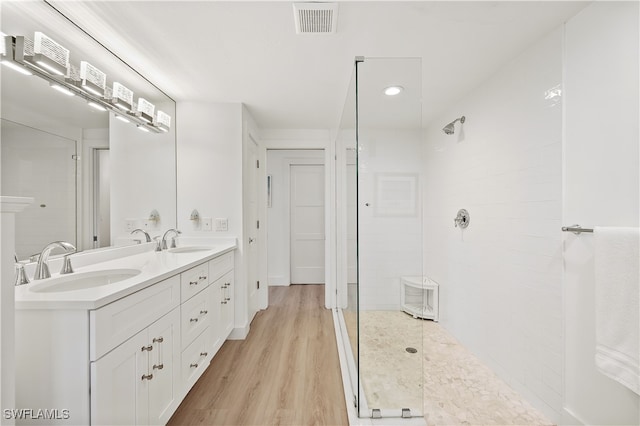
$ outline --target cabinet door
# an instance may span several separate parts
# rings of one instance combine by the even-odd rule
[[[180,354],[180,309],[176,308],[148,327],[148,342],[152,347],[150,354],[149,368],[154,377],[148,381],[149,396],[148,401],[149,424],[166,424],[179,404],[181,397],[179,358]]]
[[[209,304],[210,308],[209,323],[209,327],[208,331],[210,335],[209,340],[211,353],[215,354],[222,345],[223,341],[222,337],[221,314],[224,290],[222,287],[224,284],[224,277],[221,277],[210,285],[209,290]]]
[[[139,425],[148,423],[148,389],[149,383],[148,376],[148,364],[151,351],[147,348],[147,330],[145,329],[128,340],[100,359],[91,363],[91,425]]]
[[[227,303],[221,304],[222,310],[221,317],[222,339],[223,341],[227,339],[233,329],[234,323],[234,272],[232,270],[223,276],[222,300]]]

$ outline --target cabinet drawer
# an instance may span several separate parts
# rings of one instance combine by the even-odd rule
[[[89,311],[90,327],[90,360],[95,361],[105,354],[149,325],[179,305],[180,301],[180,280],[179,276],[174,276],[107,305],[96,310]]]
[[[229,271],[233,269],[234,265],[234,252],[230,252],[215,258],[209,261],[209,271],[210,273],[209,282],[213,282],[217,280]]]
[[[185,393],[188,392],[193,385],[208,366],[211,357],[209,353],[209,334],[208,329],[205,329],[182,353],[181,359],[182,381]]]
[[[211,324],[211,315],[210,298],[208,292],[201,292],[182,304],[181,309],[181,323],[182,349],[186,347]]]
[[[209,283],[209,272],[207,263],[204,263],[184,272],[180,275],[181,285],[181,298],[182,302],[187,300],[207,287]]]

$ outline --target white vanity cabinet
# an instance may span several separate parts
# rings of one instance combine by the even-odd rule
[[[226,274],[218,281],[220,284],[220,296],[221,310],[219,327],[220,325],[220,334],[223,341],[229,336],[234,326],[234,300],[233,296],[234,286],[234,274],[232,270]]]
[[[166,424],[180,402],[179,361],[180,350],[179,308],[176,308],[119,346],[97,361],[91,363],[91,424],[97,424],[129,425]]]
[[[90,311],[91,401],[91,425],[116,424],[130,425],[165,424],[180,403],[179,359],[180,353],[180,280],[175,276],[96,310]]]
[[[172,275],[167,270],[162,277],[168,277],[94,308],[72,302],[60,303],[60,307],[40,306],[23,308],[16,311],[16,400],[17,407],[25,408],[57,408],[69,411],[69,418],[53,420],[51,424],[135,425],[166,424],[184,397],[209,364],[211,360],[233,328],[233,250]],[[42,424],[40,420],[18,422],[18,424]]]
[[[210,283],[209,263],[205,262],[186,272],[181,275],[181,331],[182,335],[181,342],[181,381],[185,395],[205,370],[213,354],[209,346],[209,331],[215,319],[211,308],[207,290]]]
[[[212,312],[212,321],[209,338],[211,345],[211,349],[213,353],[217,352],[224,342],[229,337],[234,325],[234,304],[233,300],[234,282],[234,264],[233,251],[224,255],[214,259],[209,262],[210,277],[212,283],[209,288],[208,295]]]

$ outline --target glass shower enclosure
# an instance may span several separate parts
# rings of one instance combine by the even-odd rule
[[[422,152],[421,60],[416,58],[360,58],[356,59],[336,141],[336,191],[338,247],[337,308],[341,334],[346,351],[353,401],[360,417],[382,418],[391,417],[414,417],[423,415],[423,353],[423,324],[429,309],[427,294],[422,288],[423,247],[421,182]]]

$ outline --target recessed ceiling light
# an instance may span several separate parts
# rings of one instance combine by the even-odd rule
[[[399,86],[390,86],[386,88],[385,87],[384,94],[388,96],[393,96],[397,95],[403,91],[404,90],[403,87]]]

